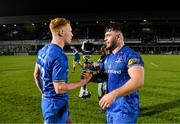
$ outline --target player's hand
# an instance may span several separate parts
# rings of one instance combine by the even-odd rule
[[[106,109],[106,108],[110,107],[110,106],[115,100],[115,96],[111,93],[107,93],[109,94],[105,94],[101,99],[99,102],[99,104],[102,109]]]
[[[92,77],[92,73],[91,73],[87,71],[83,71],[81,74],[81,79],[85,84],[89,82]]]
[[[92,65],[96,68],[98,68],[100,65],[96,62],[95,61]]]
[[[86,69],[90,66],[89,65],[88,63],[84,63],[83,66],[84,69]]]
[[[98,69],[99,71],[100,67],[99,63],[95,62],[92,64],[97,71]]]

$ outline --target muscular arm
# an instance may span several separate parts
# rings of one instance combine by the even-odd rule
[[[86,85],[84,84],[88,84],[86,83],[91,79],[92,75],[91,73],[84,73],[84,79],[81,79],[79,82],[73,83],[57,82],[53,82],[54,88],[55,88],[55,92],[58,94],[62,94],[68,92],[72,90],[80,87]]]
[[[113,102],[114,102],[115,99],[119,97],[125,96],[137,90],[144,85],[144,68],[141,66],[135,66],[128,69],[129,76],[130,74],[130,79],[121,87],[107,94],[101,99],[99,103],[102,108],[104,109],[104,108],[109,106]]]
[[[90,70],[93,70],[93,71],[96,70],[97,73],[93,74],[93,75],[90,81],[92,82],[98,83],[101,82],[101,80],[103,80],[106,76],[105,73],[102,71],[102,68],[101,68],[101,71],[100,71],[100,63],[94,62],[92,65],[89,66],[89,68]],[[102,62],[101,63],[103,64]],[[101,66],[102,67],[102,66]],[[102,77],[103,76],[103,77]]]
[[[131,67],[128,71],[128,72],[130,76],[130,80],[128,80],[128,82],[123,86],[113,91],[112,93],[116,98],[118,97],[125,96],[137,90],[144,85],[144,68],[141,66],[134,66],[136,67]]]
[[[34,73],[34,79],[37,86],[41,93],[42,95],[42,90],[40,78],[40,71],[37,63],[35,64]]]

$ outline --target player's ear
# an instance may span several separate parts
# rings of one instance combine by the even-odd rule
[[[122,33],[118,33],[117,36],[118,39],[122,40]]]
[[[63,30],[59,29],[61,30],[58,30],[58,36],[62,37],[63,35]]]

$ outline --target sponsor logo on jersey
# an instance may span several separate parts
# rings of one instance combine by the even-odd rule
[[[117,74],[121,74],[121,70],[107,70],[106,73]]]
[[[134,65],[135,64],[139,64],[140,63],[140,59],[134,58],[132,60],[131,58],[128,62],[128,66]]]

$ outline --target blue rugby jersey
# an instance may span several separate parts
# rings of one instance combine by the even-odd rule
[[[137,53],[127,46],[124,45],[118,52],[114,54],[112,53],[106,57],[106,59],[102,65],[101,66],[103,65],[105,67],[103,67],[108,76],[108,85],[107,83],[108,88],[108,92],[110,92],[124,85],[130,78],[130,77],[127,70],[133,66],[144,66],[144,63],[142,59]],[[120,112],[123,114],[138,114],[139,110],[139,98],[138,91],[136,91],[126,96],[117,98],[114,103],[112,103],[110,107],[107,110],[107,111],[112,112]]]
[[[53,84],[53,80],[55,82],[59,81],[63,81],[67,83],[68,81],[68,61],[67,57],[64,53],[63,49],[57,45],[55,44],[50,43],[50,44],[45,45],[38,53],[37,63],[40,69],[41,78],[42,84],[42,88],[43,96],[48,98],[55,97],[62,98],[66,100],[68,99],[68,95],[67,93],[61,94],[56,94]]]

